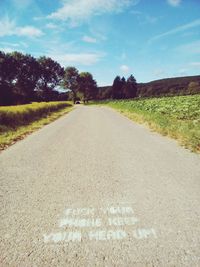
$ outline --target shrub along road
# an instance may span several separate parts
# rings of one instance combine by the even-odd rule
[[[84,107],[80,106],[70,113],[38,131],[4,151],[0,155],[1,203],[0,240],[0,266],[200,266],[200,231],[199,227],[200,217],[200,156],[178,146],[176,142],[167,138],[151,132],[143,126],[134,123],[111,109],[100,107]]]

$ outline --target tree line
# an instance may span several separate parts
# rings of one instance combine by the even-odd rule
[[[135,79],[132,75],[126,80],[123,76],[121,79],[118,75],[114,80],[113,84],[107,91],[99,89],[91,73],[87,72],[80,72],[74,67],[68,67],[64,68],[57,62],[49,57],[41,56],[43,57],[36,58],[31,55],[18,52],[6,53],[0,51],[0,105],[8,105],[23,104],[33,102],[49,101],[70,100],[76,101],[81,99],[85,102],[92,99],[97,100],[108,98],[116,99],[133,98],[137,95],[137,84]],[[64,91],[59,89],[65,89],[65,93]]]
[[[78,95],[86,101],[91,98],[95,98],[97,94],[97,84],[92,75],[88,72],[84,72],[80,73],[76,68],[72,67],[63,68],[59,63],[49,57],[42,56],[36,59],[32,56],[27,54],[25,55],[19,52],[5,53],[0,51],[0,105],[11,105],[29,103],[35,101],[39,102],[44,101],[67,100],[71,94],[60,92],[59,88],[64,88],[68,92],[73,92],[71,97],[75,102]]]
[[[9,53],[0,52],[0,104],[3,105],[18,104],[27,103],[33,101],[49,101],[55,97],[55,93],[53,90],[60,82],[64,73],[64,69],[58,63],[54,61],[50,58],[45,57],[41,57],[37,59],[30,55],[25,55],[21,53],[17,52]]]
[[[124,77],[116,76],[116,77],[113,82],[112,86],[108,86],[100,87],[98,93],[98,98],[99,100],[110,99],[124,99],[135,98],[138,94],[138,85],[134,76],[133,75],[129,75],[131,76],[126,80]]]
[[[127,99],[136,97],[137,93],[137,85],[136,80],[132,74],[127,80],[124,77],[120,78],[120,76],[117,76],[114,80],[113,85],[111,91],[113,100],[114,99]]]

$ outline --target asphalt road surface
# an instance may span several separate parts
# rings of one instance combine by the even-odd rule
[[[143,126],[138,125],[114,111],[110,109],[101,107],[85,107],[80,106],[69,114],[48,125],[7,149],[0,154],[1,213],[0,226],[0,266],[43,266],[160,266],[200,266],[200,156],[178,146],[176,142],[152,132]]]

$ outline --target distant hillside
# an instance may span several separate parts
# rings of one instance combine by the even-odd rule
[[[200,93],[200,75],[198,76],[191,76],[183,77],[169,78],[158,80],[153,81],[146,83],[138,83],[138,91],[137,96],[140,97],[164,96],[183,95]],[[107,99],[111,97],[111,86],[105,86],[103,87],[99,87],[99,98],[102,99]]]
[[[147,96],[151,96],[174,95],[178,95],[193,94],[200,93],[200,76],[190,76],[186,77],[180,77],[163,79],[154,81],[147,83],[142,83],[138,84],[138,96],[144,97]]]

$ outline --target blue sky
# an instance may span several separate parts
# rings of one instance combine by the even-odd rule
[[[0,49],[6,52],[17,51],[31,54],[36,57],[43,55],[50,56],[64,66],[75,66],[81,71],[90,71],[100,86],[112,84],[114,77],[118,75],[128,77],[131,73],[135,76],[138,82],[145,82],[166,77],[194,75],[200,75],[200,0],[0,0]]]

